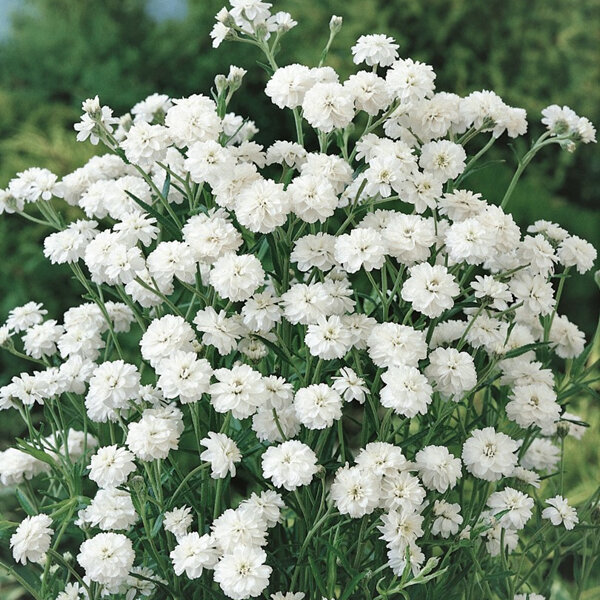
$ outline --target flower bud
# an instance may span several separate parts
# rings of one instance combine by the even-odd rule
[[[227,78],[227,81],[231,87],[231,90],[234,91],[238,89],[241,85],[243,78],[247,71],[245,69],[232,65],[230,68]]]
[[[228,82],[226,77],[222,74],[219,74],[215,77],[214,81],[217,92],[219,96],[226,90],[228,86]]]
[[[342,26],[343,22],[343,18],[340,16],[332,15],[331,20],[330,18],[329,28],[331,32],[331,33],[335,34],[339,32]]]
[[[140,495],[144,492],[146,487],[144,478],[139,475],[130,478],[129,485],[131,490],[138,495]]]
[[[559,422],[557,425],[556,434],[558,438],[565,438],[568,436],[570,429],[569,423],[565,422]]]

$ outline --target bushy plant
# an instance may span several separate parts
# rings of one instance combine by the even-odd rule
[[[60,324],[35,300],[12,310],[0,330],[0,346],[33,365],[0,389],[0,408],[18,412],[29,434],[0,455],[0,483],[13,487],[26,518],[0,524],[16,563],[4,565],[36,599],[160,598],[387,599],[544,598],[561,563],[569,557],[578,564],[578,594],[584,590],[598,551],[598,490],[575,506],[564,483],[565,437],[582,437],[587,424],[569,410],[574,397],[591,389],[597,380],[583,334],[557,309],[570,276],[591,270],[597,255],[593,245],[542,219],[522,233],[506,209],[523,172],[540,151],[554,144],[569,152],[596,139],[593,125],[567,107],[549,106],[543,112],[544,131],[524,152],[498,206],[462,185],[484,163],[493,144],[526,135],[526,110],[509,106],[491,90],[463,96],[435,91],[436,74],[429,64],[398,57],[398,45],[385,34],[361,36],[351,49],[355,65],[366,65],[342,83],[326,57],[343,20],[331,17],[328,40],[316,67],[277,64],[282,39],[297,22],[258,0],[232,0],[230,10],[221,10],[211,34],[215,48],[230,39],[263,53],[267,96],[294,125],[295,141],[277,140],[266,149],[251,139],[259,132],[253,122],[228,111],[233,95],[244,87],[245,70],[235,66],[215,79],[213,94],[176,98],[154,93],[119,119],[97,97],[85,100],[76,138],[110,149],[60,180],[46,168],[20,172],[0,195],[0,209],[56,230],[44,239],[44,254],[52,263],[67,265],[84,290],[84,303],[65,311]]]

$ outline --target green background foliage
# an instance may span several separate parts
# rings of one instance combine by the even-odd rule
[[[189,0],[185,19],[156,21],[148,15],[144,0],[24,0],[0,44],[0,186],[5,186],[16,172],[31,166],[43,166],[62,176],[86,162],[99,149],[76,142],[72,126],[79,116],[81,100],[96,94],[119,115],[155,90],[175,97],[197,93],[209,93],[214,76],[234,64],[253,70],[231,106],[237,113],[250,116],[261,130],[256,140],[265,145],[292,132],[291,117],[273,120],[277,112],[263,93],[266,76],[256,65],[259,53],[246,45],[227,44],[213,51],[209,34],[215,15],[225,0]],[[600,0],[279,0],[274,8],[289,11],[300,24],[286,38],[280,62],[315,65],[328,36],[328,23],[331,13],[344,16],[344,25],[327,60],[344,78],[354,69],[349,48],[361,34],[380,32],[395,36],[402,55],[432,64],[437,72],[436,89],[465,94],[477,89],[493,89],[509,104],[526,108],[530,122],[530,136],[541,133],[540,110],[549,103],[566,104],[600,125]],[[600,247],[600,214],[598,210],[599,151],[591,144],[569,154],[553,147],[546,149],[520,180],[510,208],[521,227],[540,218],[556,221],[572,232]],[[67,269],[51,266],[41,253],[41,242],[48,232],[11,214],[0,216],[0,323],[12,307],[33,299],[44,303],[53,319],[76,301],[81,291]],[[518,139],[509,150],[490,152],[493,164],[478,172],[467,184],[492,202],[501,199],[518,159],[526,150],[526,142]],[[598,309],[598,292],[591,275],[571,279],[560,308],[591,337],[595,328]],[[595,484],[587,463],[597,461],[600,441],[598,416],[590,406],[582,410],[595,426],[567,477],[568,487],[582,493]],[[11,442],[19,426],[3,413],[0,428],[0,448]],[[23,365],[0,354],[0,386]],[[10,596],[0,578],[0,597],[20,597],[16,591]],[[568,591],[557,589],[555,598],[570,598]],[[11,508],[0,494],[0,508]]]

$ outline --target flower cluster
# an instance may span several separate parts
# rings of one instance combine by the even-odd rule
[[[278,140],[266,148],[251,139],[259,132],[252,121],[227,111],[232,95],[242,86],[245,70],[235,67],[215,80],[215,94],[175,98],[153,93],[120,119],[96,98],[84,101],[77,137],[110,149],[60,180],[46,169],[31,169],[18,174],[0,194],[0,213],[38,214],[54,231],[45,239],[43,253],[52,264],[68,264],[88,300],[55,320],[35,301],[12,310],[0,330],[0,346],[35,365],[0,389],[0,409],[17,409],[28,427],[28,437],[0,454],[0,484],[21,487],[20,497],[31,511],[9,539],[15,561],[42,569],[38,597],[47,600],[157,597],[310,599],[408,596],[415,597],[533,597],[549,588],[534,568],[519,570],[521,561],[542,561],[563,531],[591,521],[594,498],[575,509],[564,496],[561,470],[565,435],[581,438],[585,425],[566,406],[588,385],[585,336],[558,308],[566,279],[592,269],[597,250],[555,224],[540,219],[523,233],[505,208],[524,167],[544,146],[556,143],[567,149],[596,140],[593,125],[567,107],[549,106],[543,113],[547,132],[531,145],[499,205],[468,188],[468,176],[498,138],[524,136],[528,127],[525,110],[508,106],[491,90],[461,96],[436,90],[433,67],[400,56],[398,43],[383,34],[361,36],[351,50],[355,65],[367,65],[344,81],[327,65],[278,65],[275,57],[282,36],[297,23],[260,0],[231,0],[231,8],[220,11],[211,35],[215,48],[225,40],[246,41],[264,52],[271,72],[264,92],[278,109],[288,109],[295,123],[296,141]],[[80,218],[66,224],[56,199],[63,199]],[[332,18],[328,50],[342,21]]]

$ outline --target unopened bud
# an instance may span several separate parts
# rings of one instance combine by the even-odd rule
[[[227,89],[228,85],[228,81],[224,74],[219,74],[215,77],[214,81],[217,92],[219,96]]]
[[[559,422],[557,425],[556,433],[557,437],[561,438],[566,438],[568,435],[570,431],[570,427],[569,423],[565,422]]]
[[[129,485],[132,491],[139,495],[145,491],[146,486],[145,481],[143,477],[139,475],[130,478]]]
[[[330,18],[329,26],[331,33],[335,34],[339,32],[342,26],[343,22],[343,18],[340,16],[332,15],[331,20]]]
[[[232,90],[237,90],[241,85],[243,78],[247,71],[245,69],[232,65],[230,68],[227,78],[227,81],[230,85]]]
[[[259,23],[255,25],[254,30],[256,37],[265,40],[270,33],[267,24],[263,22],[264,23]]]

